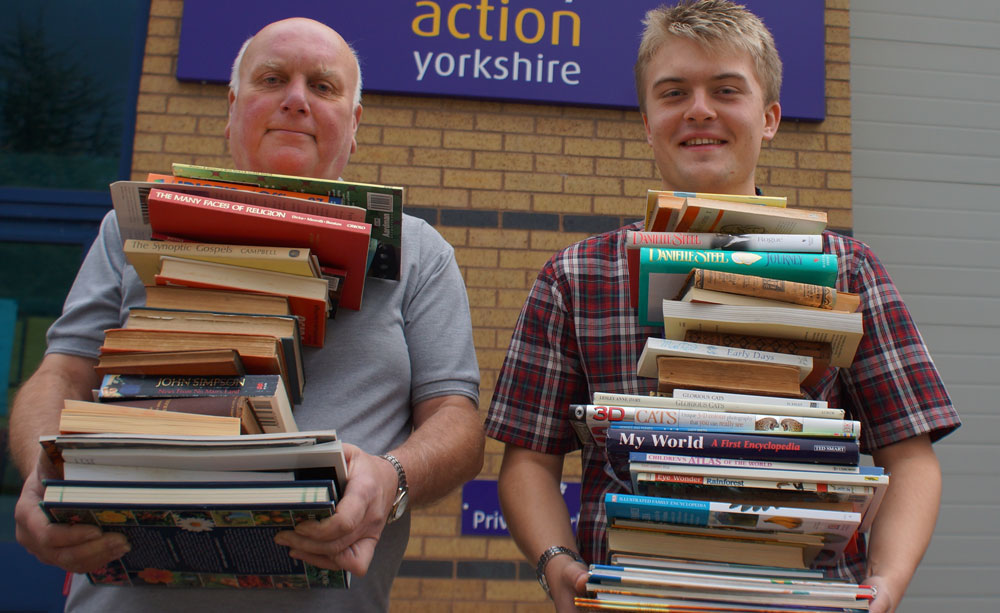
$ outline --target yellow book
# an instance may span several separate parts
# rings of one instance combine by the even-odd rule
[[[123,248],[127,259],[134,268],[145,285],[155,285],[155,276],[160,270],[160,258],[164,256],[224,264],[262,270],[266,270],[310,277],[320,277],[319,269],[308,248],[296,248],[187,242],[141,240],[130,239],[125,241]]]

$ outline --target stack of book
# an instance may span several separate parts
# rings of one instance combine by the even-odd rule
[[[803,391],[828,376],[829,367],[850,366],[862,334],[857,295],[835,291],[837,257],[821,254],[825,215],[821,212],[784,209],[781,200],[659,192],[648,199],[646,232],[630,232],[627,241],[632,296],[643,325],[664,325],[664,335],[648,339],[638,362],[637,375],[657,379],[657,394],[648,396],[594,392],[591,404],[570,407],[580,438],[605,447],[612,471],[633,494],[605,496],[611,566],[592,566],[587,598],[577,600],[581,608],[599,610],[849,611],[866,609],[874,591],[867,586],[826,579],[820,567],[834,565],[857,547],[857,535],[871,526],[889,479],[880,468],[859,466],[860,423],[825,402],[805,399]]]
[[[401,192],[399,188],[176,165],[173,176],[151,175],[146,182],[121,181],[111,187],[127,258],[146,287],[146,304],[131,308],[123,327],[106,330],[96,370],[103,378],[91,401],[65,400],[58,437],[44,437],[41,444],[63,474],[60,480],[47,482],[42,506],[54,522],[93,524],[126,534],[133,550],[89,579],[99,585],[172,585],[218,587],[347,587],[350,575],[315,568],[293,559],[272,541],[275,531],[330,516],[346,482],[346,463],[335,431],[298,432],[293,410],[304,394],[303,346],[323,347],[327,323],[338,308],[359,309],[366,276],[399,279]]]
[[[63,479],[47,480],[41,507],[54,523],[97,525],[105,532],[119,532],[127,538],[132,550],[100,569],[86,574],[96,586],[146,586],[228,588],[293,588],[350,587],[350,572],[321,569],[289,557],[286,549],[273,542],[276,533],[306,521],[320,521],[331,516],[346,482],[347,469],[341,443],[334,431],[322,431],[255,435],[211,434],[203,427],[198,435],[129,433],[144,430],[142,412],[164,415],[163,411],[136,408],[132,423],[124,423],[119,416],[107,416],[101,429],[99,415],[63,417],[67,432],[41,438],[41,444],[58,469],[63,471]],[[104,432],[88,434],[72,434],[89,426]],[[184,431],[165,427],[162,432]]]

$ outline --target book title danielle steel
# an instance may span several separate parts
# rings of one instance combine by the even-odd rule
[[[573,0],[564,0],[565,6],[557,10],[510,6],[511,0],[479,0],[478,3],[419,0],[414,3],[411,27],[413,34],[423,38],[440,40],[445,45],[453,41],[481,41],[491,43],[488,53],[478,46],[469,52],[454,53],[449,51],[413,51],[415,81],[421,81],[433,75],[442,78],[560,84],[574,86],[579,84],[582,68],[578,61],[551,58],[552,51],[568,48],[579,48],[581,44],[582,19],[577,12],[570,10]],[[509,53],[495,52],[498,43],[518,48]],[[525,46],[535,46],[538,50],[525,51]]]

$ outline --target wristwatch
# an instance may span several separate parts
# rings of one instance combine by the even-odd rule
[[[406,510],[408,502],[408,490],[406,476],[403,467],[396,457],[390,454],[384,454],[379,456],[389,462],[395,468],[397,475],[397,491],[389,514],[386,523],[390,524],[396,521],[402,517]]]
[[[569,555],[576,561],[582,564],[587,564],[579,553],[567,547],[566,546],[551,546],[542,553],[538,561],[536,568],[536,575],[539,583],[551,600],[552,596],[545,576],[545,568],[550,560],[559,555]]]

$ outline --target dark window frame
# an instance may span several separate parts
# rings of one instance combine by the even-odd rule
[[[82,245],[85,254],[95,237],[101,220],[112,205],[109,190],[63,189],[15,187],[0,187],[0,241],[39,243],[73,243]],[[128,77],[128,91],[123,107],[121,140],[119,146],[118,180],[130,180],[139,89],[144,59],[150,9],[149,2],[143,2],[138,5],[133,29],[132,54]]]

